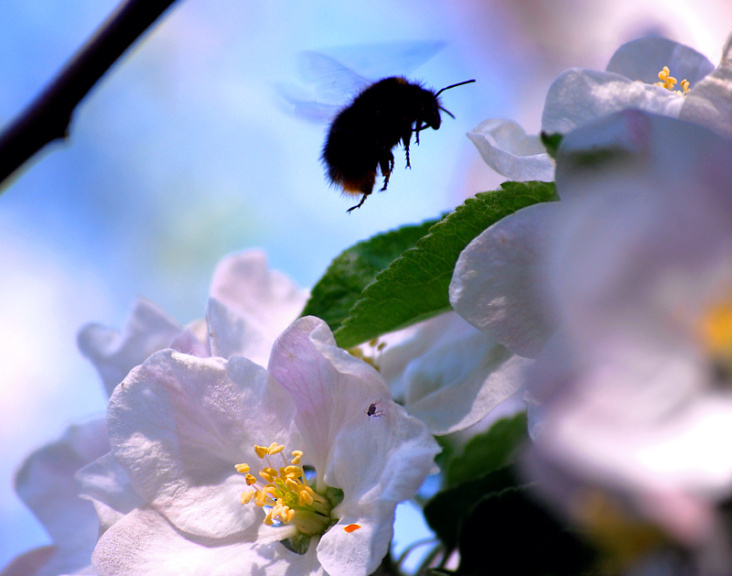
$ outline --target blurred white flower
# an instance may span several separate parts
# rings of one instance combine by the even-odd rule
[[[570,132],[559,154],[557,184],[563,199],[551,220],[537,276],[559,331],[555,332],[527,376],[531,395],[538,404],[532,422],[536,458],[572,476],[582,487],[563,502],[575,517],[583,517],[589,486],[620,496],[637,514],[717,566],[701,573],[729,573],[730,550],[721,540],[717,506],[732,495],[732,459],[727,444],[732,432],[732,164],[732,142],[698,125],[636,111],[626,111]]]
[[[98,525],[94,508],[91,503],[78,497],[74,477],[78,469],[109,451],[109,443],[104,420],[98,419],[69,427],[60,439],[32,453],[24,462],[15,477],[15,487],[18,495],[39,520],[51,538],[53,545],[31,550],[16,558],[2,572],[2,576],[57,576],[61,574],[93,574],[90,564],[91,555],[98,535]]]
[[[424,425],[391,401],[387,386],[376,370],[337,347],[329,329],[322,321],[311,317],[298,320],[276,341],[267,370],[244,358],[200,358],[168,350],[156,354],[132,372],[111,396],[108,420],[113,455],[146,503],[111,525],[98,542],[93,559],[99,574],[134,575],[259,573],[264,574],[371,574],[388,551],[396,503],[412,496],[433,467],[433,459],[439,449]],[[115,492],[109,486],[97,486],[92,497],[102,500]],[[96,471],[86,483],[93,488],[95,478],[103,477]]]
[[[576,68],[565,71],[553,83],[548,92],[542,117],[542,131],[548,134],[565,134],[591,121],[624,109],[638,109],[690,121],[727,135],[732,135],[732,56],[732,37],[725,48],[721,64],[716,68],[707,58],[690,48],[664,38],[642,38],[622,45],[612,57],[605,71]],[[546,152],[538,136],[528,136],[514,121],[491,119],[482,123],[468,134],[485,161],[498,173],[516,181],[552,181],[554,164]]]
[[[184,328],[151,303],[142,299],[137,302],[122,332],[95,324],[84,327],[79,336],[79,346],[83,354],[91,360],[99,372],[109,394],[134,366],[139,365],[154,352],[170,347],[180,351],[202,356],[215,356],[228,357],[240,354],[265,367],[274,340],[298,315],[307,300],[308,292],[297,288],[292,281],[280,272],[269,270],[265,253],[253,250],[230,255],[220,261],[214,273],[206,314],[206,321],[198,321]]]

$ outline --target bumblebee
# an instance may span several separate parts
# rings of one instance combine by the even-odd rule
[[[373,190],[378,170],[384,179],[381,191],[386,190],[394,165],[393,148],[402,142],[406,155],[406,167],[411,169],[409,151],[412,135],[416,132],[416,143],[419,144],[419,133],[426,128],[440,129],[441,121],[441,111],[454,118],[452,114],[441,105],[439,95],[446,90],[476,81],[470,80],[448,86],[436,92],[398,76],[385,78],[372,84],[361,91],[346,108],[340,111],[331,124],[320,158],[327,169],[327,176],[332,184],[341,188],[347,194],[362,195],[359,203],[349,208],[348,212],[360,207]]]

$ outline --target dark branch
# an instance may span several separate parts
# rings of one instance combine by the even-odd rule
[[[66,138],[74,109],[96,83],[115,62],[176,0],[125,0],[41,93],[0,135],[0,185],[6,181],[18,168],[45,146],[54,140]]]

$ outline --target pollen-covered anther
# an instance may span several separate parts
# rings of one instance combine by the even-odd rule
[[[268,467],[260,470],[259,475],[268,483],[273,483],[274,479],[278,477],[278,472],[275,468]]]
[[[308,490],[303,489],[298,492],[298,504],[303,505],[311,505],[314,503],[314,499]]]
[[[732,297],[728,300],[719,302],[709,308],[702,317],[700,329],[703,344],[707,351],[714,356],[721,356],[732,357]]]
[[[291,464],[295,466],[299,465],[301,459],[303,455],[303,451],[296,450],[291,453],[292,455]]]
[[[347,350],[351,355],[366,362],[376,369],[380,371],[381,354],[387,345],[386,341],[381,343],[377,337],[362,345],[364,348],[356,346]]]
[[[661,81],[654,84],[655,85],[666,89],[680,95],[684,95],[690,91],[690,85],[689,81],[685,79],[681,81],[680,86],[683,91],[674,90],[675,85],[678,83],[678,79],[670,75],[670,70],[668,66],[664,66],[662,70],[658,73],[658,77]]]
[[[238,473],[246,474],[250,471],[250,467],[245,463],[241,463],[243,464],[239,464],[235,465],[235,468]]]

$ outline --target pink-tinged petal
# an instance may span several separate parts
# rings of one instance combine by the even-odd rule
[[[207,326],[205,321],[201,320],[195,322],[187,327],[176,337],[172,340],[169,347],[179,352],[190,355],[202,357],[210,357],[212,354],[209,343]]]
[[[71,572],[88,565],[98,532],[98,522],[92,504],[77,495],[74,476],[81,467],[109,451],[109,443],[103,418],[79,425],[71,426],[59,440],[35,452],[24,462],[15,479],[17,493],[43,525],[55,544],[55,551],[47,560],[45,565],[36,572],[39,576]]]
[[[292,281],[283,274],[268,269],[265,253],[258,251],[248,251],[227,257],[220,262],[216,269],[206,314],[213,355],[228,358],[237,355],[246,357],[263,366],[267,365],[271,348],[276,338],[299,315],[307,299],[307,291],[298,289]]]
[[[478,329],[483,331],[511,351],[522,356],[534,357],[555,328],[547,298],[542,290],[541,272],[542,260],[553,221],[560,203],[546,203],[527,207],[502,219],[487,229],[464,249],[458,260],[450,287],[450,301],[456,312]]]
[[[362,515],[346,514],[320,539],[317,548],[317,557],[328,575],[345,574],[352,576],[367,576],[375,572],[388,550],[393,534],[393,526],[395,505],[391,503],[374,503],[367,513],[359,509]],[[355,524],[361,527],[349,533],[343,528]]]
[[[684,102],[683,97],[664,88],[632,80],[618,74],[607,72],[575,68],[562,73],[552,84],[547,95],[542,118],[542,130],[550,134],[554,133],[567,134],[578,127],[618,111],[632,108],[677,118]]]
[[[265,254],[260,251],[247,251],[226,257],[220,261],[216,269],[210,292],[211,297],[243,315],[251,323],[268,329],[271,335],[271,342],[300,314],[308,298],[308,291],[300,289],[286,275],[268,268]]]
[[[162,517],[151,509],[138,509],[116,524],[101,537],[93,556],[94,565],[100,576],[230,576],[235,575],[278,576],[308,574],[323,574],[318,565],[314,546],[304,555],[298,555],[287,550],[278,542],[260,545],[251,543],[257,540],[257,527],[252,527],[238,538],[212,542],[183,536]]]
[[[382,399],[386,401],[390,400],[390,393],[383,379],[373,367],[336,346],[332,333],[325,322],[315,317],[304,317],[292,324],[277,341],[273,347],[269,365],[270,374],[290,393],[297,410],[296,424],[306,444],[303,448],[320,476],[328,464],[331,447],[344,424],[353,418],[362,416],[371,403]]]
[[[554,165],[541,142],[537,136],[528,136],[520,125],[510,120],[490,119],[483,122],[467,134],[468,138],[472,141],[487,164],[498,173],[514,181],[527,181],[531,180],[552,181],[554,174]]]
[[[386,346],[382,355],[377,357],[380,370],[392,389],[400,390],[400,398],[409,413],[423,421],[434,435],[448,434],[468,427],[485,417],[488,413],[519,389],[521,380],[513,366],[512,354],[483,332],[478,330],[453,311],[430,319],[404,331],[402,340]]]
[[[45,546],[30,550],[16,557],[0,572],[0,576],[51,576],[58,573],[49,572],[45,569],[51,558],[57,551],[56,546]]]
[[[82,353],[94,364],[102,379],[108,394],[111,395],[113,390],[125,377],[132,368],[140,364],[148,357],[155,352],[169,347],[172,340],[181,334],[183,328],[152,303],[144,299],[138,299],[121,332],[96,324],[89,324],[81,330],[78,337],[78,345]]]
[[[83,497],[89,499],[94,503],[100,523],[100,533],[104,532],[112,524],[120,518],[134,509],[146,503],[135,490],[126,471],[117,461],[113,454],[107,453],[79,470],[76,474],[76,481],[79,493]]]
[[[478,350],[470,350],[471,343],[467,343],[464,351],[466,362],[461,369],[463,373],[448,384],[415,402],[408,407],[409,413],[425,422],[433,434],[438,435],[450,434],[467,428],[478,422],[519,391],[523,384],[523,371],[532,364],[532,360],[513,355],[500,345],[486,343],[486,336],[482,335],[481,341],[473,344]],[[455,362],[464,356],[456,351],[450,357],[449,362]],[[434,355],[433,362],[439,361],[440,355]]]
[[[269,376],[263,368],[243,358],[235,358],[228,362],[220,358],[201,359],[167,350],[156,354],[131,373],[115,392],[110,402],[108,421],[113,454],[129,475],[135,490],[180,529],[195,534],[212,537],[225,537],[240,532],[262,517],[261,510],[240,505],[240,494],[246,487],[244,476],[235,472],[234,465],[242,462],[255,463],[254,444],[285,443],[294,413],[291,402],[284,391]]]
[[[207,305],[206,316],[209,332],[212,354],[224,358],[229,358],[235,356],[243,356],[262,366],[266,366],[274,339],[268,328],[258,323],[254,323],[239,312],[225,305],[214,298],[210,298]]]
[[[404,408],[392,402],[383,401],[378,404],[378,413],[372,416],[362,414],[346,423],[336,441],[330,466],[325,478],[327,484],[341,488],[345,499],[332,512],[340,521],[324,535],[318,548],[319,559],[329,574],[372,574],[387,551],[392,534],[396,504],[414,496],[427,475],[435,470],[434,457],[441,450],[422,422],[408,415]],[[361,529],[349,533],[342,529],[349,524],[359,524]]]
[[[653,84],[659,81],[658,74],[664,66],[668,66],[672,76],[680,80],[687,79],[693,87],[714,69],[713,64],[703,55],[689,47],[665,38],[655,37],[647,37],[634,40],[620,46],[611,59],[606,70],[626,77],[632,80],[637,80],[649,84]]]
[[[711,73],[698,83],[694,85],[691,93],[687,95],[679,117],[684,120],[702,125],[728,138],[732,137],[732,35],[724,49],[720,65]]]
[[[382,401],[378,406],[379,414],[371,416],[364,413],[346,423],[333,446],[333,456],[326,477],[328,485],[339,487],[344,491],[344,500],[335,511],[336,516],[352,514],[358,510],[361,514],[376,502],[391,502],[395,504],[413,496],[426,476],[434,470],[433,457],[441,450],[425,425],[419,420],[408,415],[404,408],[393,402]]]

